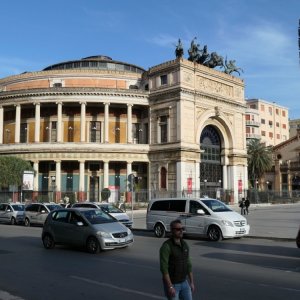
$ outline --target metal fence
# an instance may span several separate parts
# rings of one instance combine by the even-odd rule
[[[130,208],[133,204],[135,208],[146,207],[151,199],[156,198],[178,198],[182,197],[199,198],[205,197],[216,198],[227,204],[233,203],[234,199],[234,191],[217,188],[206,188],[208,189],[196,190],[184,190],[180,191],[168,190],[142,190],[131,192],[118,193],[118,197],[112,196],[106,201],[118,204],[123,203]],[[59,193],[59,196],[52,191],[20,191],[14,192],[4,191],[0,191],[0,203],[9,202],[21,202],[25,203],[34,202],[54,202],[58,203],[62,202],[67,203],[73,203],[81,201],[80,192],[73,192],[63,191]],[[254,189],[241,191],[238,196],[239,200],[243,197],[248,198],[250,202],[255,204],[266,203],[276,204],[283,203],[294,203],[300,201],[300,191],[278,191],[270,190],[262,191]],[[85,198],[82,200],[90,200]]]

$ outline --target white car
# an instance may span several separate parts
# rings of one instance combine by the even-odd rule
[[[25,205],[20,203],[3,203],[1,204],[0,205],[0,222],[7,223],[9,223],[13,225],[23,223],[24,221],[24,213]]]
[[[232,238],[241,237],[249,234],[250,227],[247,223],[247,219],[238,213],[233,211],[222,202],[216,199],[203,198],[199,199],[187,198],[169,198],[167,199],[157,199],[151,200],[148,206],[146,221],[148,230],[153,230],[157,237],[164,237],[166,232],[170,232],[170,222],[176,219],[180,219],[184,227],[185,227],[184,234],[197,235],[207,237],[213,241],[218,241],[224,238]]]
[[[72,208],[79,207],[93,208],[97,208],[101,209],[109,214],[125,225],[126,227],[131,228],[132,226],[132,222],[127,214],[123,211],[115,206],[111,203],[103,202],[91,202],[85,201],[87,202],[79,202],[72,205]]]

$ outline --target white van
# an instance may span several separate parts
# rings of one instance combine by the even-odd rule
[[[241,237],[249,234],[250,227],[247,223],[247,219],[238,213],[233,211],[221,201],[215,199],[205,198],[198,199],[194,198],[170,198],[168,199],[154,199],[150,201],[148,206],[146,222],[148,230],[153,230],[156,237],[164,237],[166,232],[170,232],[170,222],[176,219],[180,219],[185,228],[184,233],[191,235],[197,235],[207,237],[213,241],[218,241],[224,238],[232,238]]]

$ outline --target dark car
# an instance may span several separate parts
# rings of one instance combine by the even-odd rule
[[[50,212],[44,224],[42,235],[43,246],[47,249],[51,249],[57,244],[65,244],[80,247],[85,247],[89,253],[97,253],[101,250],[106,250],[126,247],[134,242],[131,230],[101,209],[85,208],[67,208]]]

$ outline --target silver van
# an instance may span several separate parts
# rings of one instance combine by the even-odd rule
[[[1,204],[0,205],[0,222],[6,223],[10,223],[11,225],[20,224],[24,222],[24,211],[25,205],[20,203],[3,203]]]
[[[155,237],[164,237],[166,233],[170,231],[169,223],[175,219],[180,219],[184,227],[185,227],[184,234],[195,235],[206,237],[212,241],[218,241],[227,238],[235,238],[244,236],[249,234],[250,227],[247,223],[247,219],[238,213],[233,211],[222,202],[216,199],[204,198],[171,198],[167,199],[155,199],[150,201],[148,207],[146,221],[147,229],[154,231]]]

